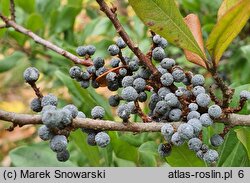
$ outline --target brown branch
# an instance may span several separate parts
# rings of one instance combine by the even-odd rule
[[[35,82],[32,82],[28,84],[30,84],[30,85],[34,91],[37,97],[41,99],[43,96],[36,84]]]
[[[109,19],[110,19],[118,33],[126,43],[131,50],[139,59],[146,67],[148,67],[153,74],[154,77],[159,79],[160,74],[159,72],[148,57],[142,53],[142,51],[136,46],[135,45],[126,32],[118,19],[116,14],[114,10],[113,12],[113,7],[111,10],[108,6],[104,1],[105,0],[96,0],[100,7],[100,10],[104,12]],[[155,83],[157,83],[156,81]]]
[[[218,73],[216,69],[211,69],[209,70],[216,83],[222,92],[223,96],[223,102],[221,107],[223,108],[227,108],[228,107],[231,100],[233,96],[234,92],[235,91],[231,88],[220,78]]]
[[[126,125],[122,124],[124,123],[105,120],[96,120],[88,118],[82,119],[84,118],[77,118],[73,120],[73,125],[72,123],[73,128],[84,128],[100,130],[105,131],[103,130],[112,131],[116,131],[139,132],[158,132],[162,129],[161,128],[165,123],[152,122],[150,123],[140,123],[142,122],[134,123],[127,123]],[[23,126],[26,125],[33,124],[35,125],[42,124],[41,116],[39,115],[19,114],[11,112],[7,112],[2,110],[0,110],[0,120],[2,120],[13,123],[15,125]],[[231,114],[226,118],[221,120],[226,124],[228,124],[232,126],[250,126],[250,115]],[[171,123],[175,129],[179,128],[177,127],[183,122],[175,122]]]
[[[135,101],[134,102],[138,116],[139,115],[145,124],[146,123],[153,121],[152,120],[149,116],[144,113],[139,105],[139,103],[137,100]]]
[[[46,40],[40,37],[31,31],[25,28],[11,20],[4,16],[0,13],[0,17],[5,23],[7,27],[12,27],[17,31],[28,36],[33,39],[36,43],[40,44],[53,51],[69,59],[75,63],[77,64],[81,64],[87,66],[93,65],[91,61],[78,58],[77,56],[61,48]]]
[[[14,0],[10,0],[10,8],[11,16],[11,20],[15,22],[15,17],[16,19],[15,12],[15,4]]]

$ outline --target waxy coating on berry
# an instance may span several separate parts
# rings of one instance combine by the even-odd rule
[[[220,106],[216,105],[213,105],[208,108],[208,112],[209,116],[211,116],[213,118],[219,118],[222,114],[222,110]]]
[[[198,138],[191,138],[188,142],[188,146],[190,150],[196,151],[196,152],[200,150],[202,146],[202,141]]]
[[[66,149],[67,147],[67,138],[63,135],[56,135],[51,139],[50,143],[50,147],[53,151],[58,152],[60,152]]]
[[[192,138],[194,134],[194,130],[192,125],[185,123],[183,124],[182,124],[178,127],[177,132],[179,133],[180,137],[184,139],[188,139]]]
[[[100,132],[96,134],[95,139],[97,145],[103,148],[104,147],[106,147],[110,142],[110,138],[108,134],[104,132]]]
[[[30,106],[30,107],[34,112],[38,112],[42,111],[41,100],[39,98],[35,98],[31,101]]]
[[[211,146],[212,145],[215,147],[217,147],[223,144],[224,140],[220,135],[217,134],[213,135],[210,139]]]
[[[50,93],[51,94],[46,95],[45,97],[44,95],[41,101],[41,106],[43,107],[48,105],[52,105],[57,106],[57,100],[58,100],[56,96]]]
[[[125,100],[129,102],[131,101],[135,101],[138,97],[138,93],[137,92],[132,86],[127,86],[129,87],[124,88],[121,93],[121,97]]]
[[[91,111],[91,114],[92,118],[97,119],[102,119],[104,117],[105,113],[105,111],[103,107],[99,106],[95,106]]]
[[[37,81],[40,75],[40,74],[37,68],[33,67],[29,67],[24,71],[23,76],[24,78],[27,83],[33,83]]]
[[[51,133],[51,131],[47,126],[43,125],[40,127],[39,127],[38,131],[38,135],[41,139],[45,141],[50,140],[54,135],[52,131]]]

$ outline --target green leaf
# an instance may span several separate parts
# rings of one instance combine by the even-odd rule
[[[157,144],[153,141],[149,141],[144,143],[138,148],[139,155],[139,159],[140,163],[141,166],[152,167],[156,167],[157,165],[156,156],[158,156],[157,149],[158,148]]]
[[[237,3],[238,3],[239,0],[224,0],[221,5],[218,11],[217,20],[218,22],[220,18],[231,8]]]
[[[15,0],[15,3],[25,11],[28,13],[30,13],[34,12],[35,8],[35,0],[24,0],[26,1],[22,0]]]
[[[87,135],[80,131],[82,130],[78,129],[77,131],[71,133],[70,136],[70,140],[73,140],[76,145],[80,150],[81,151],[81,155],[86,157],[88,160],[90,166],[100,166],[100,159],[101,159],[98,148],[96,146],[92,146],[88,145],[86,141]]]
[[[230,167],[237,166],[235,167],[245,166],[249,166],[250,164],[249,160],[248,160],[246,151],[244,147],[238,139],[237,140],[236,133],[235,134],[234,130],[230,130],[228,134],[226,136],[223,145],[219,147],[218,151],[220,155],[219,158],[217,165],[218,166],[226,167]]]
[[[250,159],[250,127],[243,127],[241,128],[235,130],[235,131],[237,135],[237,137],[244,146],[246,148],[248,155],[249,161]]]
[[[110,137],[111,139],[111,143],[115,153],[117,157],[123,159],[135,162],[136,164],[138,161],[139,157],[137,149],[135,147],[120,139],[117,133],[118,132],[109,132]]]
[[[204,167],[205,165],[204,161],[203,161],[197,157],[196,158],[195,152],[194,152],[190,150],[189,149],[186,143],[184,145],[180,146],[174,146],[172,147],[172,151],[169,157],[166,158],[167,163],[172,166],[175,167]]]
[[[56,25],[53,26],[57,27],[55,29],[56,33],[60,33],[72,27],[74,27],[73,26],[75,19],[75,18],[80,11],[81,9],[81,7],[76,8],[76,7],[69,6],[65,6],[59,14],[57,18],[57,20]]]
[[[11,55],[10,56],[3,58],[5,59],[0,60],[0,73],[3,72],[7,71],[15,67],[18,62],[23,58],[24,58],[24,54],[22,52],[16,51]]]
[[[27,21],[27,28],[34,32],[38,31],[39,30],[44,29],[44,21],[41,15],[37,14],[38,13],[34,13],[30,15]]]
[[[11,160],[13,166],[20,167],[72,167],[77,166],[74,164],[69,160],[65,162],[59,162],[56,158],[56,153],[52,151],[49,147],[49,143],[42,142],[40,143],[32,144],[28,146],[22,146],[14,149],[10,152],[10,156]]]
[[[133,8],[136,13],[144,23],[146,25],[155,32],[165,38],[170,42],[175,45],[193,52],[197,54],[204,59],[204,55],[201,50],[193,35],[185,23],[184,24],[183,18],[178,9],[174,0],[129,0],[129,2]]]
[[[225,13],[216,24],[208,38],[206,45],[208,50],[216,64],[217,65],[218,64],[221,57],[229,45],[233,40],[239,33],[247,22],[250,16],[250,4],[249,0],[241,0],[234,6]]]

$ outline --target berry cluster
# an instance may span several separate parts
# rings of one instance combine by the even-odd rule
[[[93,88],[106,87],[111,91],[119,91],[115,94],[111,95],[108,100],[111,107],[117,107],[117,115],[121,118],[124,123],[128,123],[132,114],[137,114],[142,118],[143,122],[150,122],[152,121],[166,123],[161,127],[161,132],[166,142],[159,145],[158,149],[159,155],[163,157],[170,156],[172,145],[181,146],[186,140],[190,149],[195,151],[197,156],[209,164],[215,162],[218,158],[217,150],[209,149],[208,145],[204,144],[201,139],[202,128],[211,126],[214,122],[230,112],[224,109],[223,106],[214,99],[215,96],[207,93],[205,87],[205,78],[200,74],[194,74],[190,71],[186,71],[176,63],[174,59],[168,58],[165,49],[167,45],[167,40],[158,35],[152,37],[153,44],[152,49],[147,55],[151,60],[156,62],[156,68],[161,76],[157,79],[154,75],[136,56],[132,57],[123,56],[122,50],[127,46],[122,38],[118,38],[115,43],[109,46],[107,51],[111,57],[109,64],[105,63],[104,58],[98,57],[92,58],[95,53],[96,49],[93,45],[80,46],[75,50],[79,56],[91,60],[93,64],[84,70],[79,66],[74,66],[70,68],[69,73],[70,77],[78,81],[83,88],[88,88],[91,84]],[[41,112],[44,125],[39,130],[39,136],[44,140],[50,140],[51,149],[57,153],[57,157],[59,161],[64,161],[69,158],[69,154],[66,149],[67,143],[67,135],[62,135],[61,131],[67,129],[71,125],[73,118],[86,118],[85,114],[78,111],[76,107],[72,105],[68,105],[61,109],[56,109],[57,102],[57,98],[50,93],[46,96],[34,99],[31,103],[31,109],[36,112]],[[85,128],[81,130],[87,134],[87,143],[92,146],[106,147],[110,142],[110,136],[105,132]],[[24,73],[25,80],[30,84],[36,82],[39,76],[38,70],[34,68],[28,68]],[[102,119],[105,114],[105,110],[101,106],[96,106],[91,111],[91,117],[94,119]],[[214,147],[219,147],[223,142],[223,138],[224,134],[214,134],[210,140],[210,144]],[[250,92],[246,91],[241,91],[240,96],[242,101],[250,100]],[[147,103],[150,111],[147,115],[141,109],[139,103]],[[176,129],[170,122],[176,122],[183,121]]]
[[[65,106],[61,109],[57,109],[57,105],[58,101],[57,97],[52,94],[48,94],[48,95],[33,99],[30,104],[31,109],[35,112],[41,112],[42,121],[43,125],[38,129],[38,134],[41,139],[45,141],[50,140],[50,147],[55,153],[56,151],[58,161],[67,161],[70,156],[69,152],[67,149],[67,145],[68,143],[67,138],[69,134],[72,121],[75,118],[86,118],[86,116],[82,111],[78,111],[77,107],[71,104]],[[98,132],[91,130],[81,129],[88,134],[87,140],[88,144],[93,145],[97,145],[101,147],[104,147],[108,145],[110,141],[110,138],[108,134],[104,132]],[[33,67],[28,67],[24,72],[24,78],[26,82],[32,85],[38,80],[39,76],[39,71]],[[91,112],[92,118],[96,119],[100,119],[104,117],[105,111],[102,107],[96,105]]]

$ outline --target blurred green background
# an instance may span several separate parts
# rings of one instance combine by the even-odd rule
[[[110,132],[111,144],[105,149],[88,146],[86,142],[86,135],[79,130],[71,133],[69,147],[71,155],[70,160],[64,163],[57,162],[55,155],[49,148],[48,143],[42,142],[37,136],[35,126],[26,126],[22,128],[16,128],[12,133],[4,130],[10,125],[1,121],[0,126],[0,166],[207,166],[204,162],[198,159],[193,152],[188,149],[186,144],[180,147],[174,147],[171,156],[165,159],[160,158],[157,152],[157,145],[164,140],[159,133],[145,133],[141,134]],[[22,73],[27,66],[35,66],[40,70],[41,74],[38,84],[44,94],[53,93],[59,97],[59,108],[69,103],[73,103],[89,117],[92,106],[99,105],[104,107],[106,111],[105,119],[120,121],[115,114],[115,109],[108,106],[107,97],[114,93],[102,88],[95,90],[91,88],[83,89],[73,80],[68,75],[69,68],[74,65],[72,62],[36,43],[28,37],[9,28],[0,30],[0,109],[22,113],[33,113],[29,108],[29,103],[35,95],[28,85],[23,82]],[[117,36],[116,32],[108,18],[101,13],[96,2],[89,0],[15,0],[16,6],[16,19],[17,23],[31,30],[40,36],[50,41],[68,51],[74,53],[78,45],[92,44],[96,46],[97,50],[94,56],[103,56],[108,62],[110,58],[106,50],[113,42]],[[222,78],[229,84],[236,89],[236,94],[243,89],[250,89],[250,23],[249,21],[240,34],[225,53],[220,63],[219,70]],[[225,139],[223,146],[219,148],[220,157],[217,166],[250,166],[250,150],[240,142],[239,134],[247,134],[250,140],[250,129],[246,127],[239,127],[231,130]],[[136,16],[126,0],[113,1],[109,0],[108,3],[112,3],[118,7],[118,17],[128,33],[145,53],[150,47],[150,35],[148,30]],[[201,22],[204,39],[206,39],[211,31],[213,26],[216,22],[217,12],[222,0],[177,0],[178,5],[183,16],[192,13],[198,14]],[[168,56],[175,59],[183,67],[196,73],[203,73],[207,79],[207,86],[212,82],[209,74],[204,70],[186,60],[181,49],[170,45],[166,49]],[[203,137],[204,142],[209,145],[209,137],[215,133],[220,133],[223,129],[223,125],[217,124],[204,130]],[[0,12],[7,16],[9,15],[9,0],[0,0]],[[241,113],[249,114],[250,108],[249,103]],[[133,56],[129,50],[125,48],[124,53],[129,56]],[[232,105],[237,105],[238,96],[233,99]],[[134,121],[140,121],[139,117],[133,116]],[[144,111],[147,111],[146,104]]]

